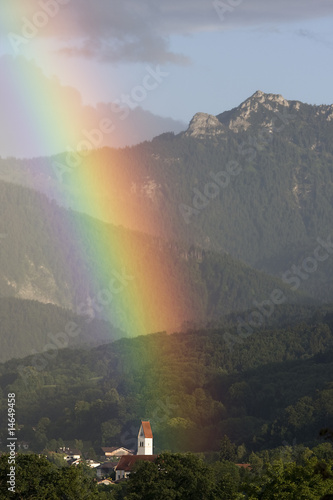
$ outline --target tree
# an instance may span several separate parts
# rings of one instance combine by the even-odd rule
[[[139,462],[136,467],[135,472],[131,474],[129,481],[129,494],[128,499],[131,500],[203,500],[213,500],[218,497],[215,496],[215,480],[213,470],[206,466],[203,461],[193,454],[178,454],[162,453],[157,459],[155,463],[149,462]]]
[[[253,471],[258,472],[260,472],[262,469],[264,464],[264,460],[256,454],[257,453],[252,452],[249,457],[249,462],[251,466]]]
[[[318,500],[322,495],[327,494],[333,490],[333,480],[330,478],[325,478],[325,474],[329,474],[329,470],[332,466],[332,462],[320,463],[316,458],[312,458],[303,465],[298,465],[294,462],[284,463],[280,460],[272,464],[268,464],[263,473],[254,480],[249,481],[243,485],[245,491],[248,495],[249,500],[297,500],[301,499],[312,500]]]
[[[231,442],[228,436],[226,435],[225,434],[221,441],[220,448],[220,460],[222,461],[224,460],[232,462],[236,462],[237,458],[237,449],[235,444]]]
[[[240,478],[240,472],[239,468],[234,464],[225,461],[223,462],[216,462],[212,467],[215,475],[216,489],[217,498],[220,500],[232,500],[237,498],[237,493],[239,488]]]
[[[58,500],[62,498],[66,498],[66,500],[75,500],[82,498],[89,500],[99,498],[96,484],[91,476],[91,471],[86,470],[83,466],[58,468],[47,460],[44,456],[18,454],[16,458],[16,478],[15,495],[13,498],[23,499],[48,500]],[[8,473],[8,455],[4,455],[0,457],[0,498],[9,498],[8,493],[7,475]]]

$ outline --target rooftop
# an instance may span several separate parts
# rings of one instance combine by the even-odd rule
[[[149,461],[153,462],[157,459],[157,455],[136,455],[132,456],[122,456],[116,468],[116,470],[121,470],[126,472],[130,472],[135,464],[139,461]]]
[[[151,426],[149,421],[142,421],[141,423],[143,430],[145,438],[153,438],[153,436]]]

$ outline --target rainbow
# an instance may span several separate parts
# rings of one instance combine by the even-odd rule
[[[59,82],[40,78],[42,70],[18,54],[7,76],[9,100],[17,102],[20,110],[13,127],[19,128],[22,123],[31,123],[27,142],[39,147],[40,156],[48,156],[61,144],[65,142],[69,145],[66,152],[49,158],[45,168],[43,186],[34,185],[34,176],[30,181],[33,187],[46,193],[49,198],[58,200],[59,205],[68,206],[70,199],[75,198],[75,207],[79,212],[94,213],[95,218],[75,216],[68,210],[68,218],[62,222],[62,228],[54,227],[54,234],[61,234],[60,251],[80,269],[80,274],[84,273],[88,285],[75,305],[75,310],[91,319],[96,316],[103,317],[127,335],[133,336],[162,331],[172,332],[179,329],[182,323],[187,320],[188,301],[182,274],[182,263],[175,267],[170,253],[162,241],[139,232],[139,228],[150,234],[159,234],[158,221],[152,219],[146,208],[133,201],[126,209],[120,199],[124,193],[136,188],[135,179],[141,179],[145,172],[139,164],[132,167],[123,164],[119,150],[99,149],[103,142],[103,134],[111,134],[114,126],[107,117],[98,124],[88,123],[86,115],[76,116],[77,103],[71,101],[78,98],[68,90],[65,102],[58,93]],[[41,208],[40,217],[46,218],[50,227],[54,226],[52,210],[47,206]],[[27,2],[28,8],[27,16],[33,16],[32,3]],[[21,139],[8,136],[5,140],[16,141]],[[70,241],[71,255],[66,251]],[[108,226],[97,221],[109,221]]]
[[[98,221],[112,220],[112,225],[98,224],[95,219],[88,217],[82,218],[82,223],[70,228],[71,237],[78,241],[86,241],[84,250],[77,248],[83,265],[88,269],[91,291],[87,300],[78,305],[78,312],[94,316],[96,311],[106,317],[108,321],[131,336],[162,331],[170,332],[179,329],[184,319],[184,298],[186,297],[181,270],[177,276],[170,271],[175,269],[175,263],[165,245],[161,240],[136,231],[129,231],[124,226],[132,228],[143,226],[150,218],[150,214],[134,205],[125,212],[119,198],[119,189],[131,186],[132,182],[131,171],[125,168],[113,155],[119,156],[119,152],[105,149],[89,153],[81,164],[67,171],[60,170],[65,192],[77,192],[81,193],[75,203],[90,212],[94,212]],[[63,168],[64,164],[52,160],[51,169]],[[150,223],[149,234],[155,234],[159,231]]]

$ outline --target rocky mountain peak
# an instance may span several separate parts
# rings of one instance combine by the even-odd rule
[[[243,103],[242,103],[241,107],[245,105],[247,106],[250,104],[255,102],[266,105],[276,104],[284,106],[289,107],[290,104],[282,95],[278,94],[267,94],[259,90],[258,90],[248,99]]]
[[[249,98],[240,105],[238,109],[238,117],[245,121],[251,116],[253,112],[257,113],[259,109],[263,110],[266,109],[270,111],[277,111],[281,109],[281,106],[286,108],[290,106],[290,104],[282,95],[276,94],[266,94],[260,90],[256,92]]]
[[[240,131],[245,131],[250,127],[253,116],[259,112],[263,112],[263,118],[269,111],[269,114],[267,118],[269,123],[271,118],[270,116],[271,112],[277,112],[275,111],[284,112],[292,104],[281,95],[277,94],[267,94],[260,90],[257,90],[252,96],[247,99],[237,107],[231,110],[218,115],[218,119],[231,130],[237,133]],[[264,117],[264,122],[268,121]]]
[[[185,136],[198,138],[210,136],[210,137],[222,134],[224,133],[224,127],[217,117],[206,113],[199,112],[195,114],[190,123],[189,127],[185,133]]]

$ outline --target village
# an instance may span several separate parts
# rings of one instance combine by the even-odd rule
[[[79,450],[66,447],[59,448],[58,453],[63,455],[64,460],[70,466],[77,466],[83,463],[96,471],[96,478],[99,485],[110,485],[128,479],[135,464],[140,461],[154,461],[157,457],[153,452],[153,436],[150,421],[141,421],[137,439],[137,450],[130,450],[122,446],[104,447],[101,448],[100,460],[84,459],[82,452]]]
[[[98,485],[110,486],[127,480],[138,462],[148,461],[153,463],[158,457],[154,452],[153,434],[150,421],[142,420],[138,432],[136,449],[128,449],[122,446],[101,447],[100,454],[97,459],[92,459],[88,457],[78,449],[62,446],[57,451],[57,455],[62,457],[64,461],[68,466],[73,467],[84,465],[94,470],[96,473],[95,479]],[[20,442],[18,447],[20,452],[27,453],[29,449],[28,443]],[[251,470],[250,464],[237,463],[236,466],[242,469],[247,469]],[[47,459],[51,458],[46,454]]]

